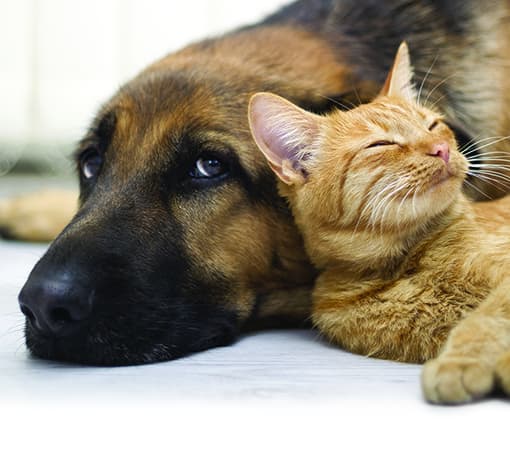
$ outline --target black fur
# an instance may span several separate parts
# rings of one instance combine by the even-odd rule
[[[263,204],[290,218],[290,214],[283,200],[277,196],[275,180],[269,169],[252,176],[242,165],[234,150],[223,143],[213,142],[214,151],[228,164],[228,171],[223,178],[204,181],[191,180],[187,176],[194,161],[203,153],[211,150],[211,144],[200,140],[201,125],[191,123],[187,129],[172,133],[152,151],[150,167],[124,181],[119,181],[115,174],[113,162],[119,155],[112,142],[116,124],[115,106],[105,108],[76,153],[78,162],[91,150],[105,156],[105,163],[97,180],[81,180],[81,209],[71,224],[53,244],[31,274],[28,286],[63,271],[74,276],[86,287],[96,292],[93,312],[85,327],[70,337],[48,338],[37,332],[27,320],[26,342],[33,354],[39,357],[102,365],[133,364],[171,359],[193,352],[230,343],[235,339],[240,327],[238,312],[223,305],[230,289],[229,281],[220,275],[210,275],[206,278],[195,277],[185,250],[184,232],[168,207],[171,200],[191,199],[205,203],[228,183],[241,187],[250,203]],[[362,93],[355,88],[362,82],[382,83],[400,41],[409,40],[411,50],[420,51],[412,58],[420,74],[428,68],[439,51],[453,38],[461,41],[465,31],[472,27],[469,13],[474,2],[425,0],[421,2],[398,0],[299,0],[264,20],[265,25],[288,24],[305,28],[327,39],[338,52],[341,61],[353,70],[353,82],[343,95],[296,103],[314,112],[325,112],[336,106],[351,106]],[[227,101],[250,91],[248,83],[221,83],[207,76],[207,70],[194,70],[193,73],[155,73],[137,78],[119,92],[130,96],[136,112],[143,117],[136,138],[147,133],[161,110],[174,109],[193,94],[199,81],[204,79],[212,92],[220,93]],[[446,84],[438,89],[462,140],[470,140],[472,130],[469,123],[456,117],[455,110],[466,97],[457,95]],[[252,310],[256,314],[265,297],[261,292]],[[233,128],[214,128],[228,135],[238,130]],[[214,45],[214,39],[202,43],[203,50]],[[253,317],[246,325],[251,327],[257,321]],[[438,55],[438,60],[450,60],[447,56]],[[245,133],[236,136],[240,139],[250,137]],[[438,82],[431,79],[425,89]],[[274,270],[282,267],[274,260]]]
[[[155,207],[152,197],[150,210],[134,192],[125,197],[134,201],[120,208],[109,210],[99,219],[95,213],[94,227],[79,234],[69,233],[74,223],[54,242],[45,256],[35,267],[29,279],[32,284],[51,272],[55,277],[69,275],[85,289],[94,290],[94,310],[85,328],[68,337],[48,338],[36,332],[27,320],[26,343],[33,354],[39,357],[99,365],[133,364],[172,359],[207,348],[231,343],[237,335],[239,327],[235,311],[225,309],[221,300],[227,287],[222,277],[212,277],[205,281],[189,276],[190,269],[184,254],[179,226],[163,206]],[[86,201],[75,222],[86,219],[97,201],[93,196]],[[135,228],[141,221],[152,225],[150,232]],[[150,220],[146,210],[156,214]]]

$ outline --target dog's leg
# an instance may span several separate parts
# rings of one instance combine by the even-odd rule
[[[69,222],[77,211],[78,194],[74,191],[56,190],[47,190],[4,200],[0,200],[0,235],[7,238],[32,242],[49,242],[55,238]]]

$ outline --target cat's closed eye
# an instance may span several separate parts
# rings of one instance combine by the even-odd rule
[[[378,140],[380,141],[376,141],[368,145],[366,148],[372,148],[382,146],[395,145],[396,143],[392,141],[386,140]]]
[[[439,125],[440,121],[438,120],[434,120],[436,121],[433,121],[431,125],[430,125],[428,129],[430,131],[432,131]]]

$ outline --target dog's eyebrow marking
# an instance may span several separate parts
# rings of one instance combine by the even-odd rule
[[[93,133],[97,139],[100,146],[105,150],[109,144],[112,138],[115,129],[116,121],[116,115],[114,111],[110,111],[104,115],[96,126],[95,130],[93,130]]]
[[[116,122],[116,115],[113,111],[109,111],[102,117],[92,124],[87,135],[80,142],[73,154],[73,159],[78,159],[82,151],[90,147],[95,147],[104,153],[110,144],[115,130]]]

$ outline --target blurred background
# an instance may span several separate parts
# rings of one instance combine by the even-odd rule
[[[71,184],[73,168],[68,158],[74,144],[82,135],[98,107],[123,83],[156,59],[189,43],[260,19],[290,0],[259,0],[252,2],[231,0],[0,0],[0,196],[7,191],[24,191],[24,184],[13,180],[14,176],[46,175],[59,180],[59,184]]]

